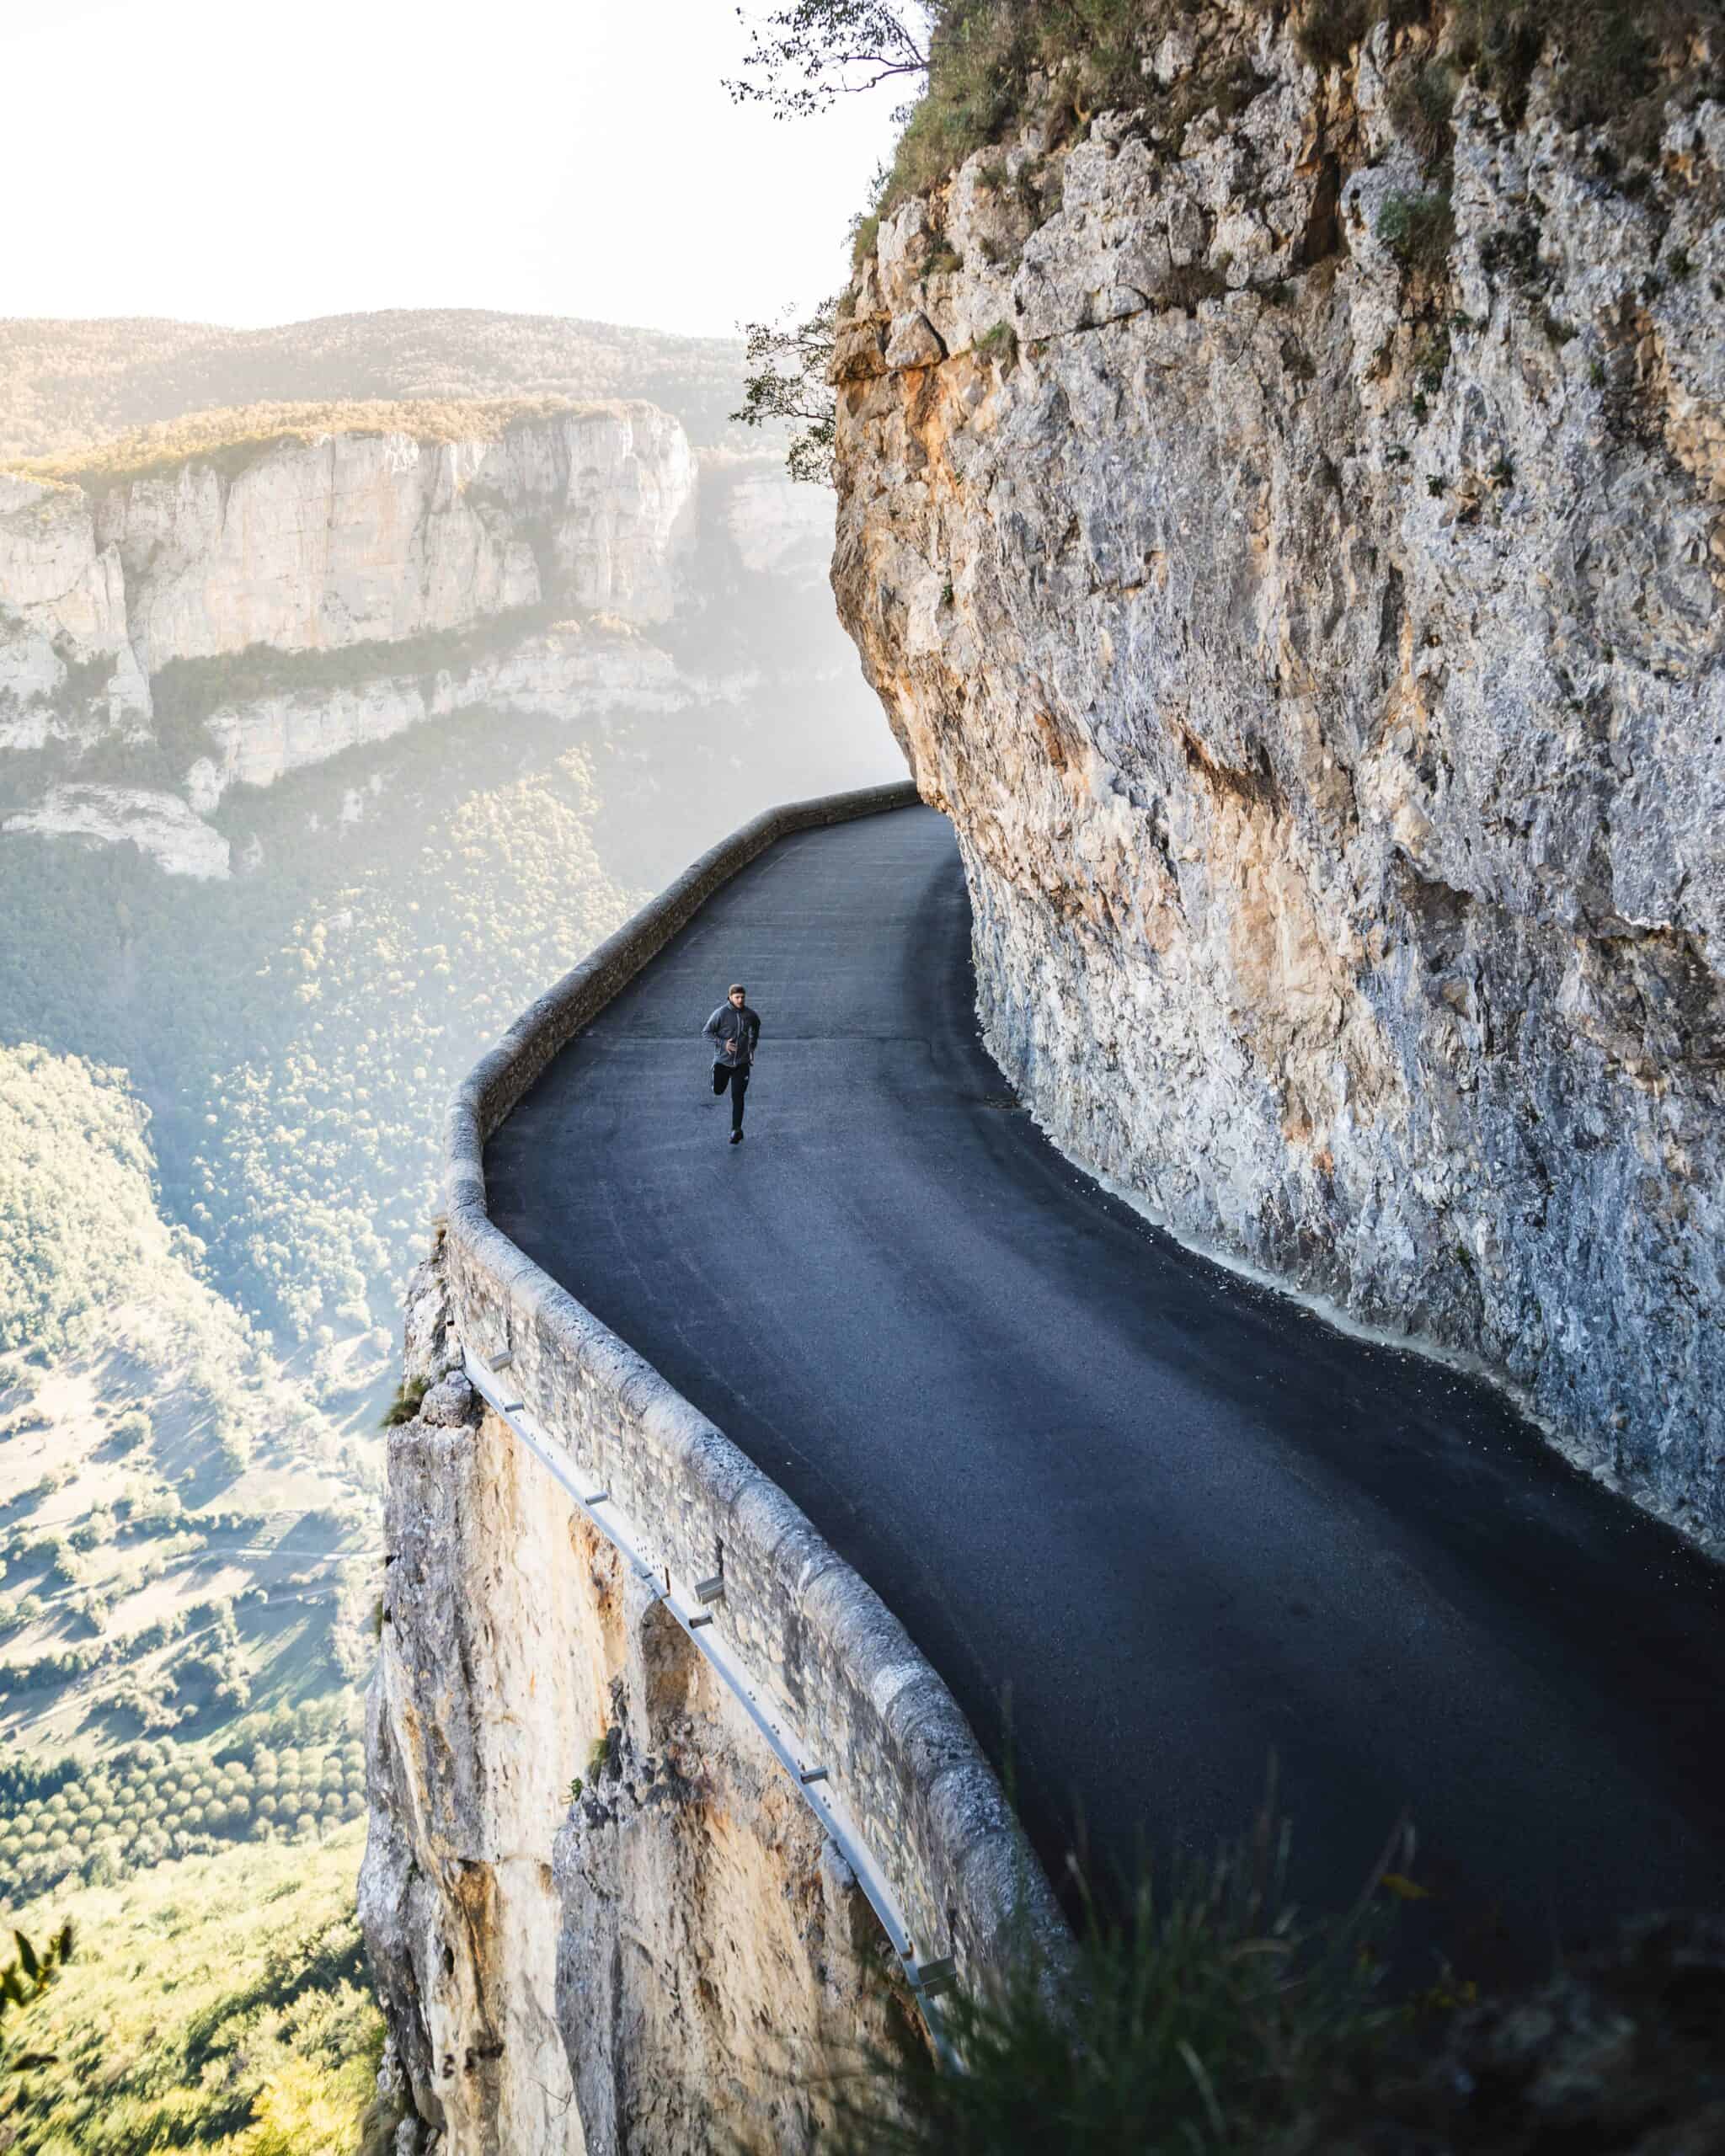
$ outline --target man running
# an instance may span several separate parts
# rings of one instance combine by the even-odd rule
[[[747,1006],[745,986],[735,983],[729,988],[726,1002],[718,1006],[707,1022],[702,1032],[714,1040],[713,1093],[721,1096],[729,1084],[731,1092],[731,1145],[742,1143],[745,1096],[761,1027],[760,1017]]]

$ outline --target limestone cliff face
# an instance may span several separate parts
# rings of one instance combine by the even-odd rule
[[[127,787],[95,782],[53,785],[36,805],[0,821],[0,833],[32,833],[135,845],[167,873],[206,881],[227,879],[231,872],[232,844],[197,814],[179,795],[156,789]]]
[[[820,618],[833,518],[830,497],[789,484],[771,454],[694,453],[674,418],[634,402],[500,417],[489,406],[468,407],[472,440],[430,440],[382,428],[219,447],[146,477],[75,484],[0,473],[0,834],[48,833],[137,844],[168,873],[222,878],[237,865],[214,817],[230,787],[258,787],[435,718],[500,710],[575,721],[610,709],[660,713],[737,700],[788,672],[808,681],[833,655],[805,633]]]
[[[1551,77],[1537,72],[1519,118],[1465,76],[1455,82],[1450,165],[1425,164],[1407,132],[1408,87],[1450,35],[1440,8],[1320,72],[1275,14],[1233,5],[1183,14],[1147,55],[1144,109],[1099,115],[1056,147],[1036,124],[888,219],[852,291],[838,350],[839,606],[926,796],[956,821],[974,897],[982,1013],[993,1050],[1057,1139],[1183,1234],[1329,1295],[1362,1317],[1473,1353],[1510,1380],[1578,1452],[1698,1533],[1723,1534],[1725,1046],[1725,106],[1675,99],[1652,163],[1626,167],[1603,138],[1565,129]]]
[[[725,524],[742,566],[756,574],[789,576],[798,582],[818,582],[830,558],[833,533],[833,507],[830,495],[823,488],[790,480],[780,468],[747,467],[730,489],[725,504]]]
[[[285,691],[217,707],[205,725],[214,753],[195,759],[185,774],[187,798],[200,814],[211,811],[231,785],[268,787],[291,772],[328,760],[350,748],[390,738],[426,719],[470,709],[556,712],[565,719],[615,707],[659,712],[686,707],[701,686],[682,675],[665,652],[628,632],[614,616],[608,628],[569,622],[546,633],[526,635],[499,656],[422,674],[379,672],[348,686]]]
[[[517,609],[556,606],[656,624],[672,612],[678,563],[692,541],[697,486],[693,456],[680,424],[649,404],[581,407],[509,424],[494,440],[423,440],[402,432],[348,432],[189,459],[174,468],[91,488],[0,474],[0,745],[28,746],[93,718],[147,720],[149,677],[174,659],[222,658],[259,646],[304,654],[455,630]]]
[[[830,2072],[865,2045],[915,2041],[905,2004],[883,1973],[892,1957],[854,1879],[687,1637],[453,1369],[448,1305],[435,1265],[417,1275],[409,1292],[407,1371],[434,1383],[414,1422],[391,1433],[382,1647],[371,1694],[371,1832],[359,1888],[361,1918],[412,2113],[394,2149],[449,2156],[673,2156],[733,2145],[781,2152],[810,2148],[830,2117]]]
[[[60,710],[70,686],[78,723],[117,723],[149,711],[148,689],[127,638],[124,575],[116,552],[97,544],[90,500],[79,490],[0,473],[0,748],[40,749],[65,723]]]
[[[409,638],[550,599],[651,622],[670,616],[675,557],[692,531],[693,462],[681,425],[645,404],[597,408],[510,426],[497,441],[425,443],[402,435],[335,435],[321,444],[281,446],[229,478],[208,462],[195,462],[162,479],[144,478],[100,496],[94,510],[96,545],[115,550],[126,580],[131,640],[147,673],[168,660],[230,653],[256,644],[323,652],[361,641]]]

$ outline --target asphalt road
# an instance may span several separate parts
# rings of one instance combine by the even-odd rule
[[[1076,1838],[1105,1896],[1148,1858],[1206,1851],[1249,1825],[1274,1755],[1302,1904],[1336,1909],[1351,1900],[1399,1814],[1411,1814],[1420,1838],[1407,1951],[1445,1951],[1465,1974],[1534,1969],[1626,1912],[1725,1904],[1725,1604],[1721,1574],[1671,1534],[1567,1467],[1487,1390],[1423,1358],[1360,1342],[1178,1247],[1074,1170],[1040,1137],[976,1038],[967,896],[949,827],[931,810],[913,809],[785,840],[734,881],[555,1064],[490,1144],[486,1173],[498,1224],[766,1469],[884,1597],[940,1669],[997,1763],[1009,1759],[1024,1822],[1056,1880]],[[732,1148],[699,1028],[733,978],[744,979],[765,1027],[742,1146]]]

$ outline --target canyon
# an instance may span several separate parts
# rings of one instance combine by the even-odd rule
[[[1505,1386],[1569,1459],[1708,1549],[1725,1540],[1720,1170],[1725,1164],[1722,595],[1725,595],[1725,115],[1702,61],[1637,150],[1566,105],[1562,69],[1535,67],[1514,98],[1462,55],[1455,13],[1402,9],[1327,55],[1276,9],[1146,7],[1139,91],[1076,114],[1051,73],[1010,125],[864,228],[834,349],[839,514],[832,586],[922,798],[953,819],[969,888],[984,1038],[1017,1095],[1068,1158],[1184,1241],[1376,1335],[1448,1356]],[[819,2051],[829,2006],[881,2038],[868,1918],[836,1896],[832,1857],[772,1805],[759,1744],[702,1698],[686,1653],[577,1518],[519,1493],[534,1472],[464,1380],[435,1265],[411,1302],[409,1368],[435,1381],[395,1450],[391,1540],[409,1566],[372,1702],[376,1811],[365,1906],[419,2147],[681,2148],[710,2105],[783,2148],[818,2132],[819,2106],[767,2115],[728,2075],[734,2010]],[[478,1729],[473,1675],[608,1777],[563,1805],[507,1716]],[[543,1680],[510,1660],[553,1607]],[[524,1259],[501,1294],[553,1297]],[[695,1727],[713,1806],[687,1795]],[[757,516],[755,559],[776,559],[775,519]],[[709,1989],[718,1932],[741,1958]]]
[[[170,872],[207,878],[229,873],[226,842],[206,820],[232,786],[259,787],[438,717],[482,709],[580,718],[622,708],[660,713],[734,700],[761,680],[772,659],[708,664],[698,649],[674,660],[663,634],[734,574],[806,586],[827,550],[830,512],[810,490],[793,488],[769,457],[694,450],[676,419],[646,403],[502,399],[449,405],[286,406],[156,429],[57,466],[0,472],[0,776],[6,783],[4,830],[131,840]]]
[[[651,622],[671,611],[670,569],[691,534],[694,461],[681,426],[649,405],[596,406],[518,418],[506,403],[451,408],[451,440],[414,429],[414,408],[363,416],[364,430],[307,420],[280,436],[221,441],[132,473],[94,468],[85,483],[8,474],[0,501],[7,544],[0,570],[11,616],[1,681],[63,688],[71,671],[112,657],[115,673],[95,686],[93,701],[126,705],[135,683],[172,661],[234,654],[254,645],[314,652],[444,630],[547,599]]]

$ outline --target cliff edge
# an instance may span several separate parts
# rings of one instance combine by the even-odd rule
[[[793,2151],[816,2145],[862,2046],[890,2053],[924,2041],[889,1950],[855,1877],[684,1631],[462,1375],[444,1266],[436,1257],[409,1284],[405,1367],[418,1411],[390,1434],[382,1648],[369,1698],[371,1831],[360,1881],[360,1913],[392,2039],[382,2083],[399,2106],[395,2156],[558,2156],[734,2145]]]

